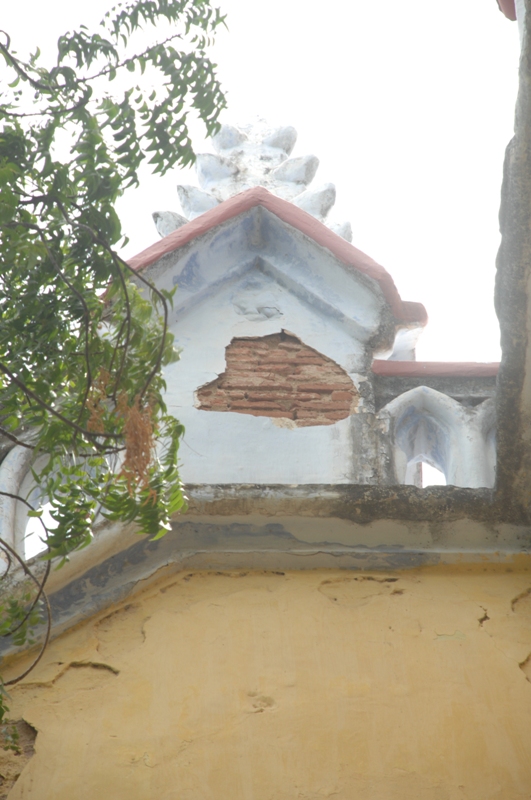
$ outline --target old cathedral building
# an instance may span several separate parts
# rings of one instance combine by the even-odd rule
[[[24,756],[6,754],[0,768],[10,800],[92,800],[97,797],[133,800],[263,800],[337,798],[456,800],[523,800],[531,791],[531,558],[531,390],[528,343],[531,266],[531,174],[523,170],[531,140],[529,80],[524,53],[518,128],[507,158],[497,296],[503,347],[502,364],[428,363],[415,360],[415,345],[428,319],[423,305],[400,298],[390,273],[354,246],[350,223],[333,219],[334,185],[313,186],[318,163],[314,156],[291,156],[297,136],[293,128],[223,126],[213,141],[215,152],[197,157],[198,186],[178,186],[181,209],[153,214],[160,239],[130,262],[161,289],[177,287],[170,325],[182,357],[166,371],[168,407],[186,426],[181,467],[190,505],[165,538],[153,542],[125,526],[101,525],[92,546],[50,577],[49,588],[54,620],[53,638],[40,664],[12,692],[12,714],[38,736]],[[26,454],[14,447],[0,466],[0,484],[15,494],[32,488]],[[0,525],[13,532],[12,546],[23,551],[27,519],[14,500],[0,505]],[[426,467],[438,469],[443,485],[426,486]],[[20,669],[26,655],[7,654],[5,664]]]

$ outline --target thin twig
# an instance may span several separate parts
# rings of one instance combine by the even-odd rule
[[[49,258],[54,268],[58,274],[82,304],[84,310],[85,334],[85,359],[87,375],[87,382],[83,398],[76,423],[79,425],[92,384],[92,374],[90,360],[89,343],[90,321],[90,310],[83,295],[72,283],[58,265],[55,255],[45,242],[43,234],[41,232],[41,240],[45,248]]]
[[[161,369],[167,334],[168,326],[168,309],[166,299],[160,290],[153,284],[136,271],[113,250],[108,243],[103,240],[87,225],[78,223],[82,227],[90,232],[96,242],[106,249],[113,259],[114,263],[118,262],[137,279],[147,287],[152,292],[157,295],[163,307],[163,317],[164,321],[160,347],[156,362],[148,376],[140,393],[140,399],[144,397],[156,373]],[[119,274],[123,281],[123,275],[119,268]]]
[[[52,614],[50,604],[46,594],[43,590],[42,597],[46,608],[47,616],[47,627],[45,637],[39,653],[28,668],[21,674],[9,681],[4,682],[4,686],[14,685],[24,678],[33,670],[44,654],[49,641],[51,632]]]
[[[114,70],[118,70],[130,63],[135,62],[147,55],[157,48],[164,45],[177,38],[181,39],[183,38],[181,34],[173,34],[162,41],[156,43],[142,51],[142,52],[129,57],[111,67],[104,67],[101,71],[90,76],[77,78],[79,82],[87,83],[109,74]]]
[[[43,408],[77,432],[92,440],[99,437],[117,439],[121,438],[119,434],[103,433],[95,433],[84,429],[67,418],[62,414],[46,403],[22,381],[16,377],[12,371],[4,364],[0,361],[0,371],[6,375],[29,397],[33,399]],[[99,445],[96,441],[93,441],[94,447],[101,450],[105,449],[103,445]]]
[[[17,445],[30,449],[35,449],[35,446],[26,443],[19,439],[13,434],[9,432],[4,428],[0,425],[0,434],[1,434]]]
[[[12,566],[12,558],[9,552],[5,550],[5,554],[7,558],[7,565],[5,570],[3,574],[0,579],[1,580],[2,580],[6,579],[9,573]]]
[[[51,567],[51,561],[48,560],[43,577],[40,583],[25,562],[20,556],[4,539],[0,537],[0,548],[3,548],[9,560],[9,564],[8,568],[4,574],[3,579],[8,574],[12,556],[16,559],[24,571],[26,575],[32,579],[38,588],[38,592],[32,604],[24,617],[15,628],[11,629],[8,633],[2,635],[4,637],[11,636],[25,623],[36,606],[44,592],[44,587],[48,579]],[[24,498],[18,495],[0,490],[0,495],[9,497],[21,502],[34,512],[35,508]],[[48,528],[40,516],[38,517],[47,538],[50,533]]]
[[[61,87],[51,87],[34,80],[21,66],[21,62],[10,53],[8,48],[0,42],[0,50],[11,64],[20,77],[29,82],[32,87],[43,92],[49,93]],[[4,31],[0,31],[1,33],[5,33]]]
[[[42,657],[49,640],[51,629],[51,623],[52,617],[50,604],[46,594],[44,588],[49,576],[51,567],[51,561],[47,563],[42,582],[39,582],[35,576],[21,557],[4,539],[0,538],[0,547],[16,559],[26,575],[34,582],[37,587],[38,591],[36,598],[21,624],[5,635],[10,635],[20,628],[28,618],[41,597],[44,601],[47,612],[47,629],[44,641],[38,655],[29,668],[20,675],[13,679],[4,683],[4,685],[12,685],[23,679],[35,666]]]
[[[19,495],[12,493],[6,491],[0,490],[0,496],[4,496],[19,501],[28,507],[31,511],[35,511],[35,509],[26,499]],[[44,529],[47,538],[50,533],[48,528],[43,521],[41,517],[38,517],[39,520]],[[1,536],[0,541],[2,541]]]
[[[116,374],[113,391],[111,395],[115,402],[117,393],[121,380],[125,366],[129,347],[131,332],[131,311],[129,294],[126,281],[122,271],[118,265],[118,273],[124,294],[126,306],[126,314],[124,320],[126,324],[126,329],[124,342],[122,346],[122,350],[120,364]],[[111,251],[114,263],[116,263],[116,259],[113,252]],[[117,340],[115,350],[117,352],[119,340]]]
[[[164,321],[160,347],[156,362],[147,378],[142,391],[140,394],[141,399],[144,397],[154,377],[160,370],[162,366],[162,360],[164,353],[168,328],[168,308],[166,299],[157,287],[132,268],[122,259],[118,256],[116,256],[126,269],[146,286],[155,294],[159,297],[163,307],[163,317]]]
[[[124,318],[116,336],[116,342],[109,366],[109,373],[111,373],[114,364],[114,360],[119,348],[119,343],[122,336],[123,330],[127,322],[127,318]]]
[[[124,322],[126,322],[126,333],[121,360],[114,383],[114,389],[110,397],[116,401],[116,393],[122,376],[126,361],[129,346],[131,330],[131,308],[129,294],[126,283],[120,264],[127,263],[120,259],[117,255],[104,239],[103,241],[94,230],[90,226],[78,221],[73,221],[67,216],[67,220],[72,226],[76,225],[90,233],[94,242],[100,245],[108,252],[117,268],[119,278],[125,299],[126,311]],[[115,349],[115,351],[118,347],[118,342]]]

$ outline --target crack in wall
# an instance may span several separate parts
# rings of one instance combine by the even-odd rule
[[[321,582],[320,586],[333,583],[342,583],[356,581],[374,581],[380,583],[392,583],[396,582],[400,579],[396,577],[387,577],[367,576],[363,575],[359,576],[341,578],[337,579],[325,580]]]
[[[143,643],[145,642],[147,638],[146,625],[151,619],[151,615],[149,615],[142,620],[140,631],[141,633]]]
[[[158,749],[145,753],[145,726],[166,727],[172,742],[171,761],[193,788],[196,766],[208,758],[220,773],[230,769],[226,755],[243,736],[250,743],[249,750],[261,770],[266,749],[276,734],[275,716],[296,720],[288,735],[298,742],[309,729],[311,753],[316,727],[292,712],[305,692],[312,700],[318,727],[324,718],[322,743],[326,747],[327,729],[334,730],[343,706],[360,708],[378,720],[378,727],[386,728],[388,712],[417,700],[444,674],[449,674],[448,691],[457,708],[462,702],[462,687],[473,669],[481,672],[480,687],[474,686],[466,698],[474,710],[492,701],[499,716],[513,726],[512,714],[531,696],[516,669],[530,643],[518,633],[525,628],[528,602],[511,618],[510,601],[529,581],[529,576],[483,575],[479,566],[468,576],[465,568],[393,574],[324,572],[314,574],[276,571],[184,571],[147,590],[131,604],[116,607],[98,622],[86,621],[83,640],[77,633],[55,645],[59,657],[76,670],[52,695],[45,708],[42,697],[35,718],[47,739],[48,752],[61,761],[61,742],[72,742],[94,762],[81,769],[103,774],[99,785],[107,785],[107,769],[116,785],[123,780],[125,758],[145,769],[161,763]],[[25,771],[20,785],[35,781],[32,793],[42,796],[42,754]],[[160,668],[161,656],[166,667],[162,687],[158,680],[154,700],[140,691]],[[106,762],[84,749],[86,729],[99,738]],[[504,642],[513,657],[503,664],[489,641],[494,632]],[[348,749],[355,736],[365,737],[362,720],[346,730],[340,745]],[[186,716],[185,741],[178,743],[181,730],[175,720],[174,707],[179,707]],[[96,656],[94,631],[99,629],[110,645]],[[316,596],[316,590],[328,596],[338,593],[334,611]],[[280,587],[279,598],[262,601],[263,589]],[[179,638],[188,642],[192,660],[181,658]],[[149,641],[140,658],[140,630],[145,624]],[[530,683],[531,653],[519,666]],[[478,602],[479,597],[490,602],[493,626],[485,625],[490,612]],[[114,663],[121,667],[120,690],[111,675]],[[481,739],[471,723],[462,736]],[[243,600],[225,595],[236,589],[247,592]],[[194,615],[181,613],[192,603],[201,603]],[[385,789],[396,784],[396,773],[390,770]],[[308,642],[317,635],[322,647],[315,652]],[[373,746],[380,747],[382,734],[375,727]],[[408,594],[395,604],[384,596]],[[306,673],[324,670],[307,684]],[[445,747],[446,731],[441,731],[438,745]],[[120,742],[122,731],[133,732],[126,742]],[[256,672],[255,664],[265,663],[268,670]],[[90,677],[90,666],[104,671]],[[506,630],[494,627],[512,619]],[[212,604],[227,611],[210,613]],[[35,699],[23,699],[30,711]],[[164,790],[169,783],[167,777],[159,779]],[[271,755],[274,770],[277,749]],[[463,775],[468,767],[463,756]],[[333,760],[333,749],[325,757]]]
[[[319,592],[329,599],[332,603],[352,607],[361,606],[366,604],[376,597],[403,594],[404,589],[395,589],[389,591],[400,578],[392,577],[381,577],[369,575],[361,575],[357,576],[348,576],[336,579],[323,580],[317,588]],[[363,586],[366,582],[370,583],[362,590]],[[371,582],[378,585],[371,587]],[[359,594],[361,588],[363,593]]]
[[[67,669],[70,668],[91,668],[99,670],[106,670],[110,672],[115,675],[119,675],[120,671],[116,668],[111,665],[104,662],[97,662],[86,660],[88,661],[76,661],[70,662]]]
[[[531,683],[531,652],[523,661],[518,664],[525,676],[527,681]]]
[[[482,617],[477,619],[480,627],[483,627],[483,625],[486,621],[490,620],[490,618],[485,607],[481,606],[480,607],[484,613]]]
[[[110,672],[114,675],[119,675],[120,671],[109,663],[89,660],[83,660],[81,661],[72,661],[67,663],[57,662],[58,666],[63,666],[52,679],[45,681],[28,681],[21,685],[20,689],[39,688],[49,688],[54,686],[61,678],[67,674],[70,669],[74,669],[86,668]]]
[[[511,607],[514,612],[518,603],[528,598],[531,594],[531,587],[528,588],[516,596],[511,602]]]
[[[145,641],[144,620],[139,628],[136,617],[139,607],[136,603],[128,603],[114,610],[96,622],[94,626],[94,634],[97,640],[96,649],[98,653],[102,653],[105,659],[107,648],[112,645],[117,636],[125,635],[131,643],[136,639],[137,643],[142,643]]]

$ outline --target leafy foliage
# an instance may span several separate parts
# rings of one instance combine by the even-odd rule
[[[114,249],[124,240],[114,204],[126,187],[138,184],[140,163],[147,158],[156,173],[194,161],[187,120],[190,112],[202,119],[209,134],[217,130],[217,116],[226,103],[206,50],[223,19],[207,0],[132,0],[109,10],[96,33],[83,27],[59,38],[56,64],[42,67],[39,50],[24,61],[13,51],[9,37],[0,33],[0,56],[4,63],[4,84],[0,112],[0,440],[29,448],[44,467],[33,473],[41,496],[50,502],[56,527],[45,531],[47,558],[66,557],[71,551],[89,544],[97,516],[136,523],[140,532],[159,537],[169,528],[170,517],[185,505],[177,467],[178,444],[184,429],[165,409],[162,368],[178,358],[167,325],[171,294],[159,291],[131,271]],[[15,634],[18,642],[26,641],[38,608],[27,599],[10,599],[0,610],[0,635]],[[139,40],[162,21],[171,25],[166,39],[138,47]]]

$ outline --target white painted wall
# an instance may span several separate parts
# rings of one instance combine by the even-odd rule
[[[332,425],[301,428],[288,427],[291,421],[229,412],[198,411],[195,407],[195,392],[201,386],[213,380],[225,370],[225,349],[234,337],[263,336],[288,330],[310,346],[332,359],[346,370],[356,384],[361,376],[351,371],[363,355],[363,347],[338,322],[318,313],[256,268],[241,278],[225,285],[205,302],[182,314],[172,330],[182,351],[181,360],[166,370],[168,408],[187,428],[182,450],[182,477],[188,483],[345,483],[353,481],[352,468],[351,422],[347,418]],[[239,311],[245,295],[265,297],[282,311],[280,315],[270,319],[251,313],[250,318]]]
[[[164,258],[145,273],[163,289],[178,285],[171,325],[178,347],[182,348],[181,361],[166,370],[168,408],[187,428],[182,450],[182,478],[189,483],[353,483],[367,481],[366,469],[354,455],[353,428],[359,428],[351,418],[326,426],[296,428],[289,421],[229,412],[200,411],[196,408],[195,391],[225,371],[225,349],[234,337],[260,337],[286,330],[342,367],[358,386],[371,359],[367,344],[390,312],[376,283],[340,263],[331,253],[259,206],[212,230]],[[360,401],[359,414],[367,411]]]
[[[420,461],[429,463],[444,474],[448,485],[477,488],[494,486],[496,464],[495,437],[495,408],[492,399],[473,407],[467,407],[447,396],[428,387],[422,386],[403,393],[385,406],[378,415],[384,424],[387,435],[392,436],[396,476],[399,483],[408,483],[408,465]]]

